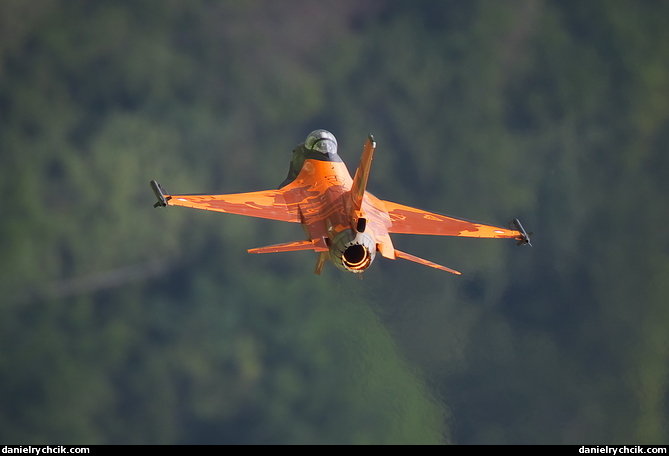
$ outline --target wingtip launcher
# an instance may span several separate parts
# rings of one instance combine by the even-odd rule
[[[517,245],[527,245],[531,247],[532,245],[530,241],[530,237],[534,234],[531,232],[528,234],[523,227],[519,220],[520,219],[515,218],[511,223],[516,229],[520,233],[520,237]]]
[[[167,202],[171,197],[166,195],[166,191],[157,181],[153,180],[149,182],[153,191],[158,200],[154,205],[154,208],[161,207],[165,207],[169,204]]]

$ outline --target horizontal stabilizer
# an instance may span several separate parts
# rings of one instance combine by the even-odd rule
[[[457,275],[461,275],[461,272],[454,270],[438,264],[432,262],[401,251],[395,249],[395,253],[396,257],[411,261],[434,268],[449,272]]]
[[[317,246],[312,240],[303,240],[273,245],[252,249],[248,249],[248,253],[275,253],[292,251],[313,250],[318,252],[327,251],[327,248]]]

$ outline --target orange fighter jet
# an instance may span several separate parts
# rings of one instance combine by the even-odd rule
[[[376,144],[371,134],[367,139],[359,166],[353,179],[337,152],[337,139],[327,130],[316,130],[308,135],[305,142],[295,148],[287,177],[277,190],[218,195],[206,194],[168,194],[162,186],[155,181],[150,182],[158,201],[154,206],[180,206],[299,223],[303,226],[308,239],[247,250],[251,253],[267,253],[303,250],[312,250],[318,253],[315,273],[320,274],[327,259],[341,270],[354,273],[362,273],[372,264],[377,252],[389,259],[401,258],[459,275],[460,272],[395,249],[390,237],[390,233],[517,239],[519,244],[531,245],[529,236],[516,218],[512,223],[516,230],[481,224],[378,199],[366,190],[372,159]]]

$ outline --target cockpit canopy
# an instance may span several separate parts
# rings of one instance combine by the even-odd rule
[[[320,129],[312,132],[308,135],[305,141],[305,147],[310,150],[318,152],[327,155],[336,155],[338,146],[335,136],[327,130]]]

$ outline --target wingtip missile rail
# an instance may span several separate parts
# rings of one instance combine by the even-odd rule
[[[171,198],[168,196],[166,196],[166,191],[157,181],[153,180],[150,183],[152,189],[158,201],[154,204],[154,208],[161,207],[167,207],[167,201]]]
[[[523,227],[519,220],[520,219],[515,218],[511,223],[516,229],[516,230],[520,232],[520,238],[517,245],[527,245],[532,246],[530,239],[533,233],[531,232],[528,234]]]

